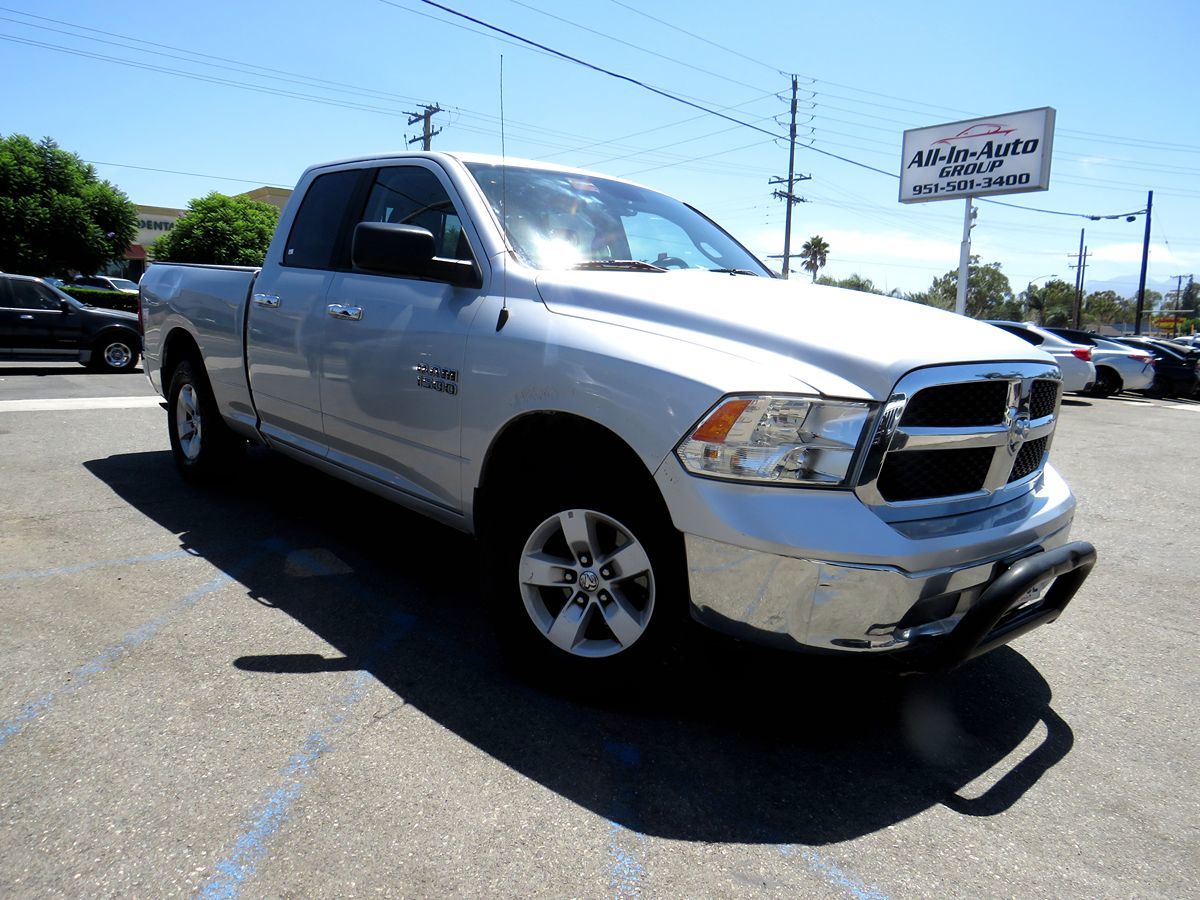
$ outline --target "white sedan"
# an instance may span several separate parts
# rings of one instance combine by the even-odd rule
[[[988,323],[1014,334],[1053,356],[1058,364],[1062,374],[1064,392],[1082,392],[1090,390],[1096,381],[1096,370],[1092,360],[1092,348],[1068,341],[1036,325],[1015,322],[988,320]]]

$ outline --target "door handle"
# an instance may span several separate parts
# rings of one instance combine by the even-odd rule
[[[34,315],[30,314],[23,314],[19,316],[19,319],[24,320],[34,320]]]
[[[278,295],[263,293],[254,293],[252,299],[254,304],[266,308],[278,308],[281,304],[281,300]]]
[[[336,303],[327,305],[327,311],[329,315],[337,319],[352,320],[356,321],[362,319],[363,312],[361,307],[351,306]]]

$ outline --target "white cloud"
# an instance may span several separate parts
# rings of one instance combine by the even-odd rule
[[[1144,245],[1140,242],[1128,242],[1090,248],[1090,261],[1127,264],[1134,263],[1140,265]],[[1155,265],[1182,266],[1196,266],[1200,258],[1193,254],[1181,254],[1173,251],[1164,244],[1156,244],[1152,242],[1150,246],[1150,262]]]

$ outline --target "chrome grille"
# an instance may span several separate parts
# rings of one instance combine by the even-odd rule
[[[902,417],[902,424],[921,427],[989,425],[1002,423],[1006,407],[1007,385],[1003,382],[950,384],[931,387],[918,392],[907,404]]]
[[[1037,419],[1054,414],[1059,397],[1060,382],[1048,380],[1036,380],[1033,384],[1030,397],[1030,419]]]
[[[1041,438],[1022,445],[1020,449],[1008,479],[1009,484],[1029,476],[1041,466],[1048,441],[1048,438]]]
[[[971,366],[949,366],[918,370],[901,380],[881,416],[859,479],[858,495],[871,506],[917,505],[923,508],[941,502],[987,506],[997,494],[1024,490],[1025,481],[1041,469],[1048,453],[1057,417],[1061,382],[1057,369],[1030,362]]]
[[[967,494],[981,490],[989,470],[993,454],[989,447],[963,449],[916,451],[894,454],[887,460],[879,479],[879,491],[887,502],[901,502],[948,495]]]

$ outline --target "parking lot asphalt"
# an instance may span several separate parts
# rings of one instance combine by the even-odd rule
[[[171,465],[163,411],[141,375],[99,376],[75,366],[0,363],[0,895],[11,896],[348,897],[352,896],[725,897],[1175,897],[1194,895],[1200,878],[1198,575],[1200,403],[1132,397],[1065,400],[1052,458],[1080,498],[1073,536],[1094,542],[1101,560],[1071,607],[1057,622],[944,676],[898,679],[860,667],[762,651],[716,638],[695,637],[634,688],[591,697],[514,675],[487,632],[472,541],[265,451],[251,451],[239,474],[213,489],[187,487]]]

